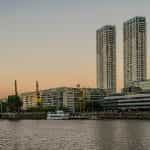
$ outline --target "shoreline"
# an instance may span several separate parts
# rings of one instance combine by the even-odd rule
[[[75,115],[70,115],[68,120],[101,120],[110,119],[114,120],[119,119],[121,120],[122,119],[126,120],[125,119],[129,120],[133,119],[144,120],[150,120],[150,112],[119,112],[99,112],[97,113],[82,113]],[[19,113],[0,113],[0,119],[15,120],[46,120],[47,116],[47,113],[45,112],[23,112]]]

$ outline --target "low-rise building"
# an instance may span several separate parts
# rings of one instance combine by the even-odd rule
[[[39,91],[39,98],[41,101],[41,106],[46,107],[52,106],[57,108],[58,109],[64,107],[70,110],[70,112],[74,113],[77,112],[85,111],[86,104],[88,103],[88,107],[89,105],[93,105],[94,107],[94,103],[101,102],[103,101],[103,98],[105,94],[106,93],[102,90],[94,88],[78,88],[62,87],[58,87],[60,88],[55,88],[43,90]],[[35,92],[28,92],[26,93],[21,94],[21,98],[23,102],[23,109],[26,110],[27,108],[39,106],[38,105],[37,93]]]
[[[115,96],[108,96],[104,97],[104,109],[107,111],[130,111],[134,110],[138,111],[142,110],[143,112],[143,110],[147,111],[148,109],[150,112],[150,93],[141,93],[141,94],[125,95],[120,95],[122,94]]]
[[[132,86],[141,88],[143,91],[148,90],[150,91],[150,78],[149,80],[137,81],[135,81],[129,82],[129,86]]]
[[[42,104],[44,107],[47,106],[53,106],[59,108],[63,106],[63,92],[65,88],[51,88],[53,89],[41,90],[40,93],[40,97],[42,100]]]
[[[37,97],[36,92],[25,92],[27,93],[22,93],[21,95],[21,99],[23,103],[23,109],[25,110],[31,107],[36,107],[37,105]]]
[[[63,106],[67,107],[70,111],[70,112],[75,113],[76,112],[76,108],[79,103],[81,96],[81,92],[79,88],[70,88],[66,89],[63,93]]]
[[[52,106],[59,108],[62,106],[63,106],[63,92],[66,88],[61,87],[59,88],[54,88],[50,89],[42,90],[39,91],[39,98],[37,98],[37,94],[36,90],[35,92],[29,92],[23,93],[21,94],[21,98],[23,102],[23,109],[26,110],[28,108],[33,107],[37,107],[38,105],[38,100],[40,100],[41,106],[45,107]]]
[[[72,88],[65,90],[65,92],[63,94],[63,102],[64,106],[69,108],[69,109],[72,113],[79,112],[79,111],[82,112],[86,111],[86,108],[89,103],[92,110],[92,104],[93,106],[93,110],[94,108],[94,104],[103,103],[103,100],[104,94],[103,90],[98,89],[94,88]]]

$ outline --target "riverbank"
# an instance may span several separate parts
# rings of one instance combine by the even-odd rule
[[[91,113],[87,115],[89,115],[89,119],[99,120],[106,119],[135,119],[146,120],[150,120],[150,112],[100,112],[98,113]]]
[[[44,112],[24,112],[26,113],[20,112],[22,113],[1,113],[0,115],[0,119],[11,119],[9,120],[13,119],[11,120],[15,119],[18,120],[23,119],[21,120],[25,119],[24,120],[26,119],[33,120],[46,119],[46,115],[48,115]]]
[[[69,116],[69,120],[95,120],[112,119],[135,119],[146,120],[150,120],[150,112],[119,112],[121,113],[115,112],[100,112],[96,113],[82,113],[71,115]],[[23,120],[27,119],[30,120],[35,120],[44,119],[44,121],[47,117],[47,113],[43,112],[23,112],[19,113],[1,113],[0,115],[0,119],[9,119],[16,120],[14,119]]]

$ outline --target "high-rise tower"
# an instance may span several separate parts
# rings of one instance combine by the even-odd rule
[[[145,17],[135,17],[125,22],[123,26],[124,30],[124,86],[125,88],[129,86],[129,83],[132,81],[141,81],[146,79],[146,21]]]
[[[115,93],[116,89],[116,31],[115,26],[109,25],[107,25],[103,27],[102,28],[97,30],[96,34],[97,42],[97,87],[103,89],[108,89]]]

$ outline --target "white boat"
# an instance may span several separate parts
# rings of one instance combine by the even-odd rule
[[[48,112],[47,115],[47,120],[65,120],[69,119],[69,113],[64,113],[64,111],[59,110],[55,112]]]

